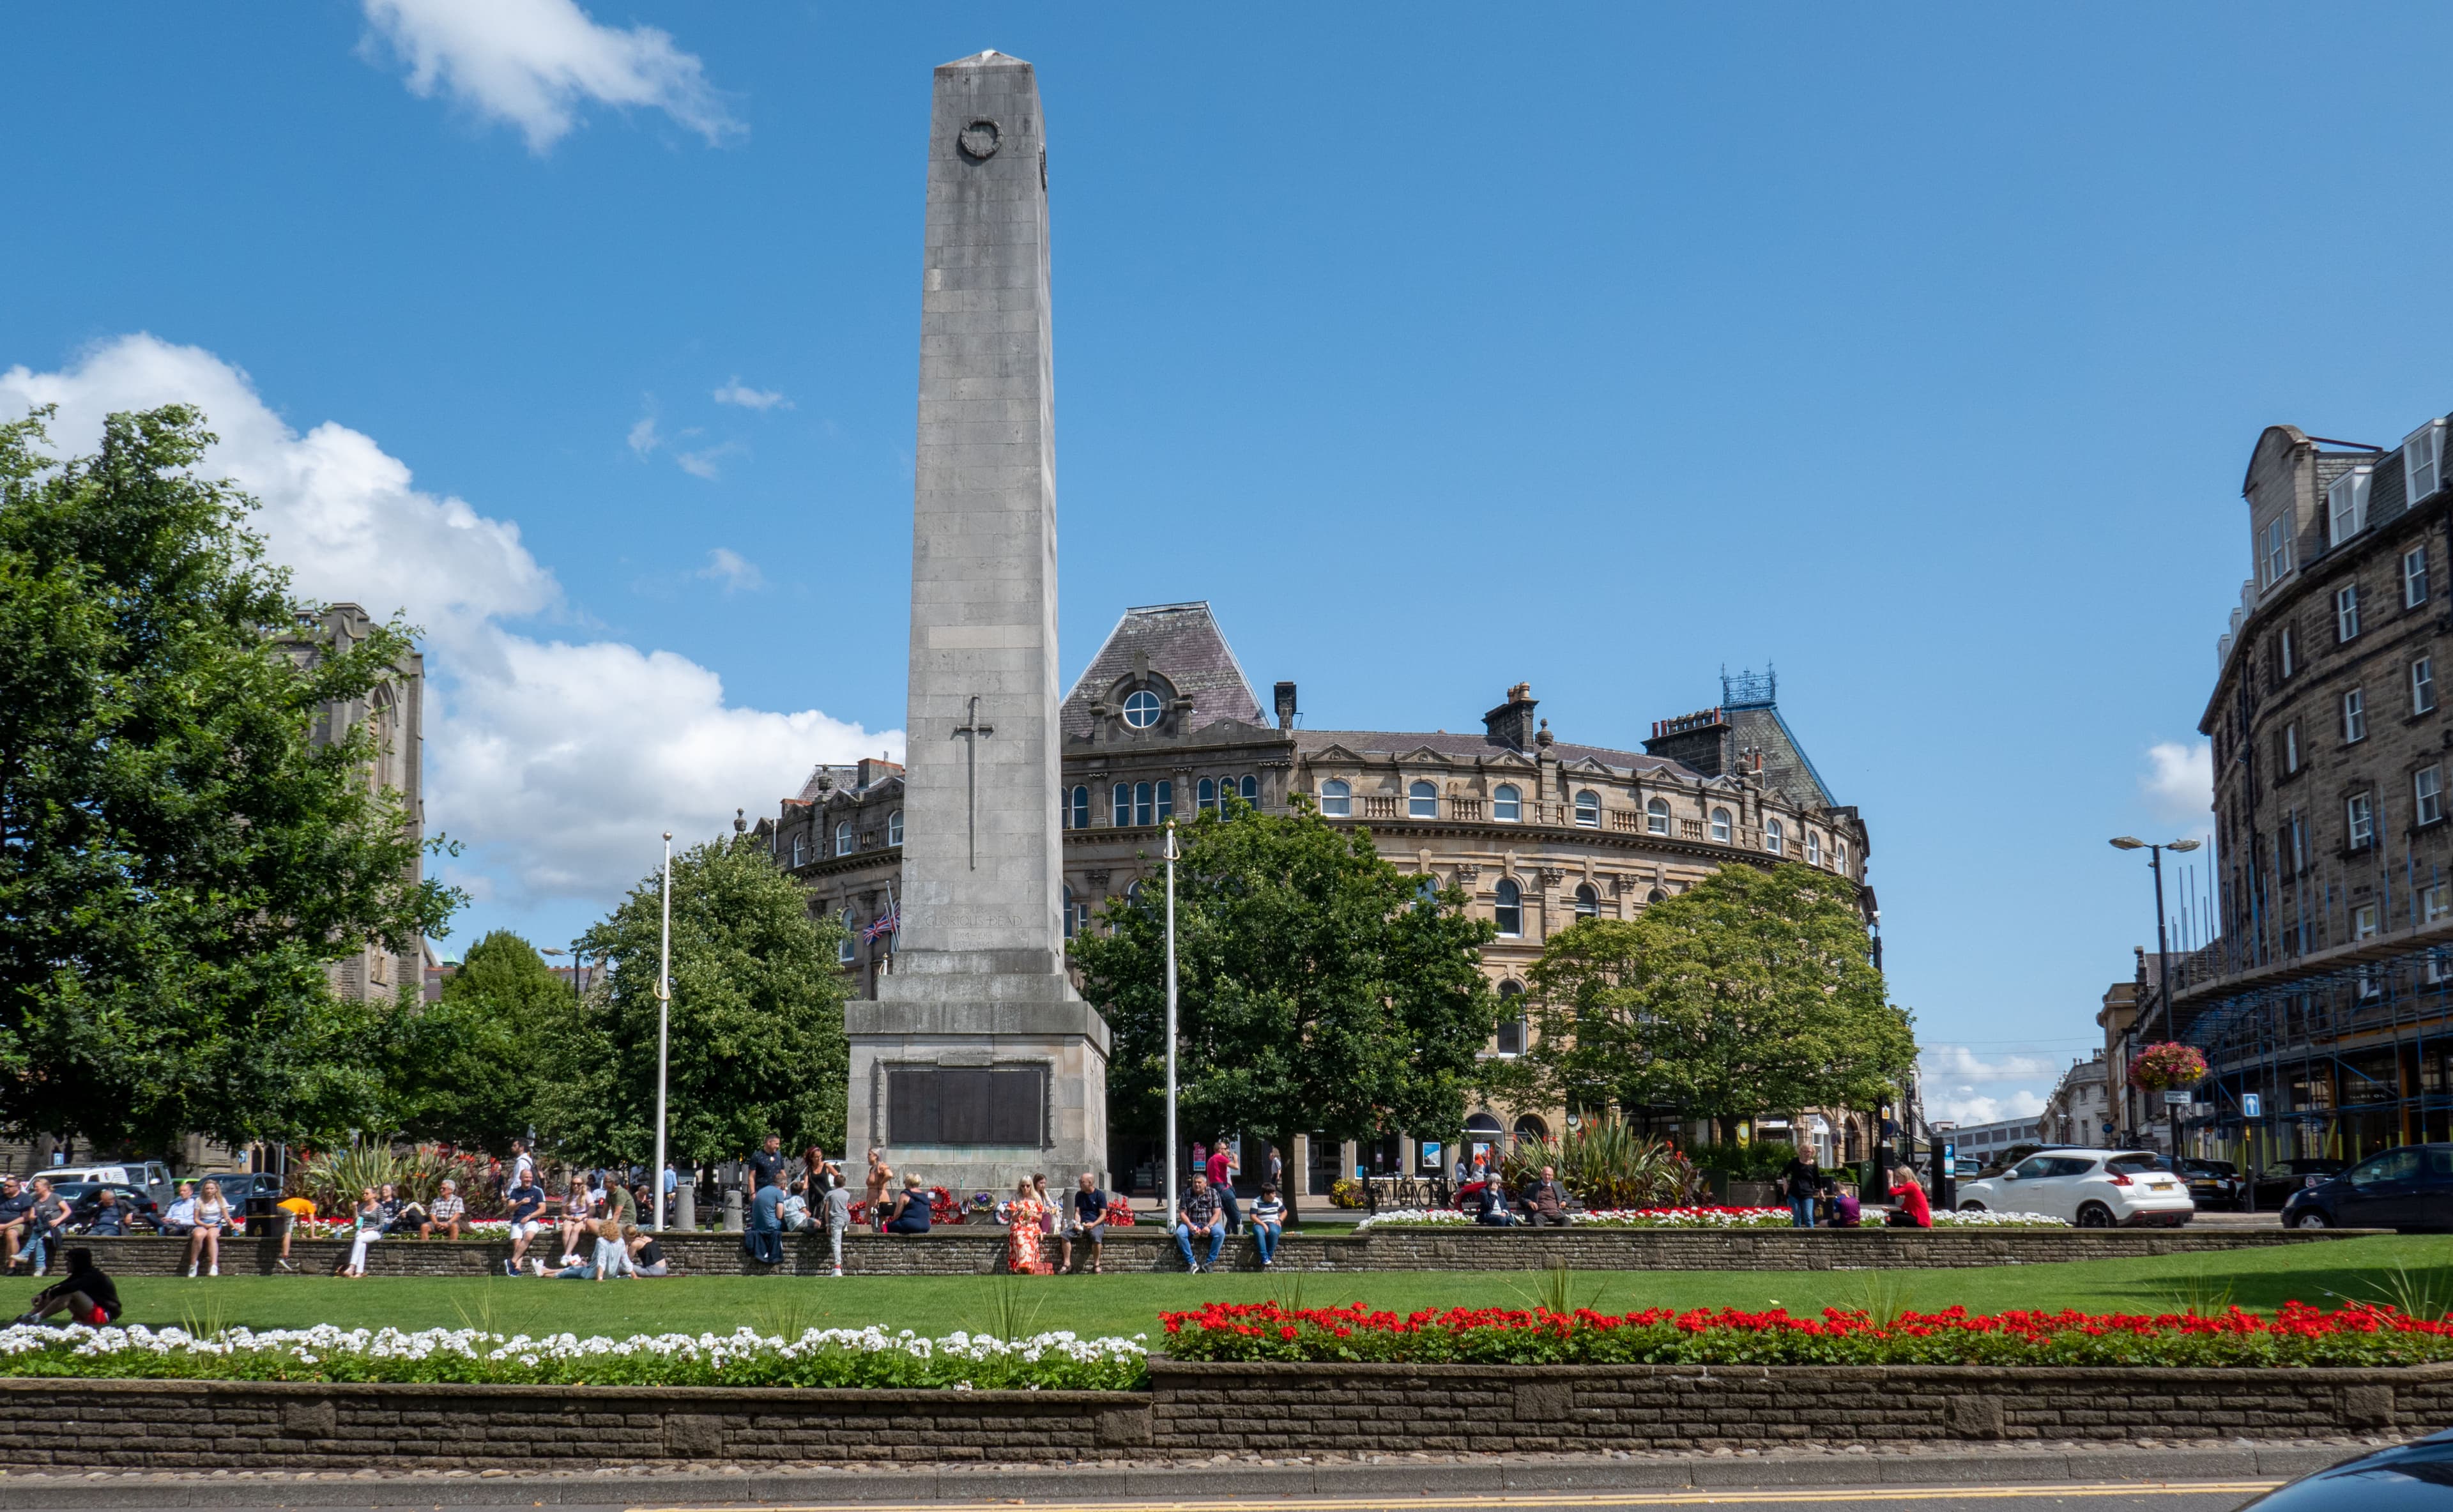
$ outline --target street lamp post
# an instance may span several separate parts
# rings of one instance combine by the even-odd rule
[[[667,1163],[667,1118],[668,1027],[670,990],[669,965],[670,937],[671,831],[663,833],[665,850],[660,902],[662,910],[660,971],[655,992],[659,1005],[658,1070],[654,1152],[654,1227],[662,1232],[666,1220],[666,1198],[664,1175]]]
[[[2166,1040],[2174,1034],[2165,909],[2161,870],[2161,854],[2167,849],[2182,854],[2200,848],[2200,840],[2184,839],[2159,845],[2144,842],[2127,835],[2111,839],[2109,844],[2122,850],[2148,849],[2154,881],[2158,932],[2157,977]],[[2171,1154],[2176,1162],[2180,1156],[2180,1116],[2176,1108],[2169,1109]],[[2143,1025],[2139,1032],[2143,1043],[2144,1033]],[[2145,1016],[2142,1012],[2139,1022],[2143,1025]]]
[[[1175,824],[1170,818],[1165,830],[1163,853],[1166,865],[1166,923],[1167,944],[1166,977],[1166,1212],[1162,1216],[1162,1226],[1173,1225],[1178,1195],[1177,1051],[1178,981],[1175,925],[1175,864],[1179,855]]]

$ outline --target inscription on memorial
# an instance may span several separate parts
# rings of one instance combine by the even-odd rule
[[[894,1066],[887,1068],[888,1141],[895,1145],[992,1145],[1039,1147],[1046,1144],[1047,1071],[1045,1065],[976,1067]]]

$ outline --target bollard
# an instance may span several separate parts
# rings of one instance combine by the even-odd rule
[[[723,1229],[728,1233],[741,1233],[745,1230],[743,1201],[742,1195],[738,1188],[728,1188],[724,1192]]]
[[[694,1184],[683,1184],[677,1188],[668,1215],[670,1227],[687,1232],[695,1232],[697,1228]]]

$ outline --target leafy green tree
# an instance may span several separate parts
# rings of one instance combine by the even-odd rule
[[[46,454],[45,411],[0,427],[0,1121],[18,1132],[41,1129],[157,1149],[192,1131],[229,1141],[312,1136],[363,1120],[380,1089],[365,1049],[374,1011],[332,999],[325,965],[369,943],[415,955],[421,936],[443,934],[458,893],[411,877],[421,837],[396,793],[371,790],[363,774],[373,738],[363,726],[321,746],[310,738],[326,703],[367,696],[411,648],[410,631],[395,623],[355,646],[302,658],[294,647],[315,635],[246,522],[253,501],[192,471],[211,439],[196,410],[177,406],[109,417],[97,453],[59,460]]]
[[[532,1125],[550,1058],[578,1028],[575,995],[525,939],[508,930],[495,930],[470,945],[458,970],[444,982],[440,1002],[395,1008],[386,1038],[384,1080],[391,1129],[414,1140],[446,1142],[503,1152]]]
[[[1291,1157],[1295,1133],[1315,1130],[1337,1142],[1403,1129],[1458,1129],[1497,1015],[1497,1002],[1479,965],[1479,947],[1493,935],[1493,925],[1466,916],[1460,892],[1423,893],[1423,879],[1402,873],[1376,853],[1367,831],[1332,827],[1299,799],[1293,814],[1268,816],[1239,806],[1226,819],[1207,812],[1182,832],[1177,876],[1180,1131],[1186,1140],[1218,1130],[1266,1131]],[[1119,1131],[1152,1136],[1164,1129],[1166,926],[1163,891],[1146,885],[1139,904],[1116,903],[1103,912],[1107,930],[1077,936],[1070,950],[1089,998],[1110,1025],[1109,1118]]]
[[[751,837],[737,836],[691,847],[674,859],[668,1149],[677,1160],[707,1162],[745,1155],[771,1131],[792,1148],[810,1141],[842,1147],[849,1061],[843,1016],[851,983],[837,962],[842,925],[811,917],[806,894]],[[549,1057],[553,1075],[541,1099],[540,1133],[581,1161],[647,1161],[652,1158],[656,1085],[661,875],[652,873],[585,937],[588,949],[611,968]]]
[[[1889,1097],[1915,1063],[1911,1015],[1887,1001],[1883,976],[1870,965],[1855,887],[1842,877],[1788,862],[1770,868],[1730,865],[1629,921],[1585,920],[1551,938],[1530,974],[1541,1036],[1529,1059],[1545,1091],[1571,1107],[1665,1105],[1717,1123],[1725,1141],[1741,1118],[1814,1106],[1866,1108]]]

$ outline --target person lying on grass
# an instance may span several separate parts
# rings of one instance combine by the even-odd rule
[[[95,1327],[105,1326],[120,1318],[122,1307],[114,1283],[93,1263],[90,1249],[76,1247],[66,1250],[67,1273],[62,1279],[35,1295],[28,1311],[15,1320],[18,1323],[33,1323],[59,1312],[66,1311],[70,1322]]]

